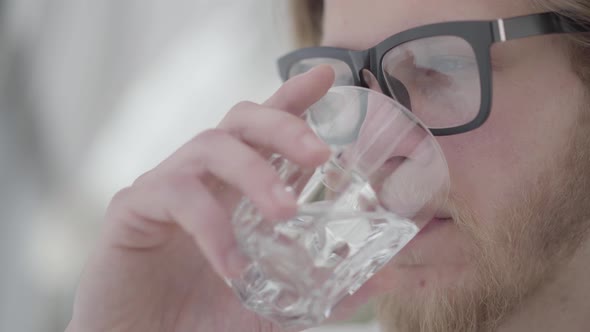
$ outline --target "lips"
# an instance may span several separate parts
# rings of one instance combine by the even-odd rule
[[[436,212],[434,217],[433,217],[429,223],[446,223],[451,222],[453,221],[453,217],[451,215],[448,211],[440,210],[437,212]]]
[[[433,220],[442,221],[449,221],[453,219],[453,218],[450,213],[449,213],[445,211],[440,211],[436,213],[433,219]]]
[[[443,222],[445,222],[452,221],[453,217],[451,212],[450,211],[450,210],[444,208],[444,206],[441,206],[435,213],[433,218],[432,221]]]
[[[434,217],[430,222],[429,222],[420,230],[416,236],[423,236],[427,234],[431,233],[437,230],[438,228],[443,227],[451,223],[454,220],[451,218],[445,218],[443,219]]]

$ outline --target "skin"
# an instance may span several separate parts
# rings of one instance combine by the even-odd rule
[[[301,119],[296,116],[321,97],[333,82],[333,73],[328,67],[321,67],[285,83],[265,104],[240,103],[231,110],[217,128],[201,133],[154,169],[115,196],[107,212],[104,229],[94,254],[89,260],[78,290],[73,317],[67,331],[282,331],[277,327],[244,310],[219,276],[235,276],[243,264],[231,235],[229,214],[241,192],[248,196],[266,217],[273,219],[293,215],[295,207],[294,198],[284,191],[276,174],[265,162],[268,152],[278,152],[303,165],[316,167],[328,158],[328,148],[317,141]],[[494,46],[494,106],[489,120],[478,130],[461,135],[437,138],[448,160],[452,183],[452,197],[474,214],[481,228],[492,229],[505,222],[503,212],[525,188],[530,188],[543,174],[560,166],[556,163],[569,143],[583,98],[583,86],[573,72],[560,39],[543,36]],[[361,49],[370,47],[392,34],[415,26],[442,21],[507,17],[532,12],[523,1],[457,0],[384,1],[326,0],[324,45]],[[465,287],[472,287],[474,264],[470,253],[477,244],[451,221],[433,226],[414,240],[384,269],[342,307],[352,307],[377,293],[394,292],[411,299],[436,287],[444,289],[458,280],[466,280]],[[535,331],[552,330],[585,331],[590,288],[587,283],[589,250],[585,244],[562,269],[553,282],[534,295],[531,301],[507,318],[502,326],[503,331],[533,330],[527,322],[536,321]],[[249,170],[248,178],[234,165],[242,165]]]
[[[564,157],[564,148],[570,145],[583,99],[584,86],[572,70],[562,41],[554,37],[540,37],[520,40],[494,46],[492,52],[494,72],[494,104],[489,120],[479,129],[465,134],[438,138],[449,164],[452,182],[452,196],[473,213],[480,227],[492,230],[505,222],[505,212],[520,196],[523,190],[534,186],[544,173],[563,167],[555,161]],[[533,12],[524,1],[453,0],[439,1],[378,1],[327,0],[323,45],[356,49],[367,49],[394,33],[425,24],[455,20],[490,19],[528,14]],[[395,258],[393,263],[372,280],[372,288],[393,291],[403,302],[435,289],[444,289],[464,282],[461,287],[472,287],[475,265],[469,253],[475,249],[474,240],[453,223],[441,223],[415,239]],[[588,249],[580,249],[568,265],[562,267],[555,281],[540,291],[524,306],[502,326],[502,330],[510,331],[531,330],[530,320],[536,321],[534,331],[551,330],[557,326],[573,331],[584,331],[588,322],[585,314],[589,309],[587,302],[589,262]],[[556,318],[556,312],[568,312]],[[564,301],[553,301],[557,297]]]
[[[294,197],[286,192],[276,173],[267,163],[261,149],[278,152],[303,165],[316,166],[326,161],[330,152],[298,115],[328,91],[334,79],[332,69],[324,66],[285,83],[268,101],[261,105],[245,102],[236,105],[216,128],[199,134],[158,166],[115,195],[108,209],[103,234],[85,270],[77,293],[72,320],[66,331],[236,331],[246,327],[253,331],[279,331],[276,327],[241,307],[237,299],[219,276],[236,277],[244,264],[232,234],[229,211],[233,209],[241,192],[248,196],[263,215],[271,220],[293,216],[296,207]],[[245,178],[235,164],[248,165],[249,176]]]
[[[496,209],[489,200],[501,205],[502,197],[516,191],[521,186],[534,181],[548,160],[567,143],[568,135],[576,119],[573,111],[566,116],[555,109],[576,109],[580,98],[578,89],[569,95],[563,93],[556,97],[553,91],[563,91],[565,87],[578,87],[579,83],[571,69],[567,58],[556,42],[542,38],[524,40],[496,47],[494,53],[497,69],[494,73],[494,106],[488,121],[478,130],[461,135],[437,138],[448,161],[452,179],[453,194],[461,197],[478,215],[481,219],[493,221]],[[469,19],[492,19],[498,17],[508,17],[531,12],[518,1],[445,1],[444,6],[438,1],[421,0],[418,7],[416,2],[404,1],[378,1],[358,2],[345,1],[326,1],[326,12],[324,45],[360,49],[368,48],[394,33],[420,25],[438,22]],[[457,270],[467,268],[463,256],[465,242],[451,225],[443,225],[421,248],[425,268],[419,271],[403,273],[402,278],[419,283],[422,275],[433,277],[453,279]],[[547,50],[547,44],[553,45],[541,56],[532,56],[542,50]],[[400,19],[392,19],[391,13],[400,13]],[[373,23],[369,25],[361,24],[369,17]],[[538,72],[539,68],[546,68],[541,76]],[[448,242],[461,244],[457,246],[449,246]],[[538,97],[551,95],[551,99]],[[416,7],[432,9],[417,10]],[[551,62],[551,68],[544,67]],[[535,119],[531,121],[532,111]]]

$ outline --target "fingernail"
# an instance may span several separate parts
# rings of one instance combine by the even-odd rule
[[[313,133],[308,133],[304,135],[302,139],[302,143],[306,149],[311,150],[317,151],[320,150],[325,150],[325,144],[318,136]]]
[[[291,206],[295,204],[295,197],[289,188],[286,187],[282,184],[276,184],[273,188],[273,194],[275,198],[281,205],[286,206]]]

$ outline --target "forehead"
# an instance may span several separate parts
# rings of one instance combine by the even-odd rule
[[[463,20],[485,20],[522,15],[532,12],[532,7],[527,0],[362,0],[325,0],[324,37],[323,44],[329,46],[335,46],[353,49],[364,49],[372,46],[391,35],[418,26],[433,23]]]

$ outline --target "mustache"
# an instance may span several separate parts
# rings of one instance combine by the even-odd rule
[[[488,223],[485,223],[482,217],[477,214],[475,210],[471,208],[471,204],[461,196],[452,191],[449,195],[447,200],[443,206],[442,210],[447,215],[451,216],[454,224],[462,231],[475,238],[482,240],[489,237],[484,235],[485,234],[491,232],[487,228]]]

